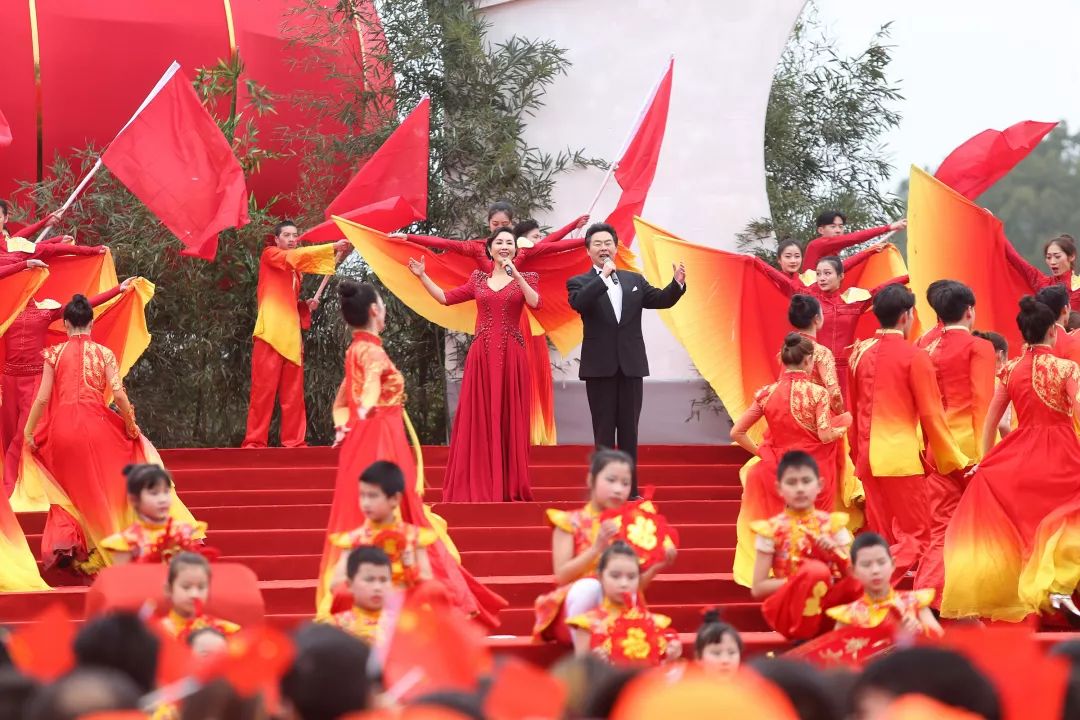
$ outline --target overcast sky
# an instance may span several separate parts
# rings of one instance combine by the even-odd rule
[[[1080,49],[1076,40],[1080,25],[1080,0],[907,0],[901,3],[879,0],[817,0],[819,13],[844,51],[856,52],[864,48],[879,25],[892,20],[891,41],[895,47],[890,76],[899,82],[905,99],[898,105],[904,119],[887,140],[898,180],[906,176],[910,163],[935,168],[946,155],[965,139],[988,127],[1000,129],[1020,120],[1066,120],[1074,131],[1080,124]]]

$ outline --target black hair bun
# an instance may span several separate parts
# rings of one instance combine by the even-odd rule
[[[1029,313],[1036,311],[1041,304],[1033,295],[1028,295],[1021,298],[1019,305],[1022,312]]]
[[[803,337],[797,333],[789,333],[785,336],[784,343],[785,347],[794,347],[800,345],[803,339]]]
[[[703,612],[702,617],[703,623],[707,624],[718,623],[722,622],[722,614],[719,608],[709,608]]]

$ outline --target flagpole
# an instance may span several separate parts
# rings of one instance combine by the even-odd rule
[[[120,130],[114,138],[117,137],[133,123],[141,113],[172,78],[180,68],[180,64],[174,60],[131,117]],[[70,195],[57,213],[62,214],[70,207],[78,196],[87,186],[103,165],[100,155],[95,164]],[[34,242],[39,242],[46,237],[52,228],[45,227]]]
[[[627,134],[621,146],[618,157],[622,157],[640,126],[642,121],[674,59],[674,53],[669,58],[669,64],[658,80],[645,100],[639,112],[636,120]],[[585,214],[591,215],[603,192],[618,166],[618,161],[614,161],[609,167],[596,193]]]
[[[328,283],[332,276],[327,274],[323,279],[314,296],[313,295],[313,299],[317,301],[321,301],[321,298]]]

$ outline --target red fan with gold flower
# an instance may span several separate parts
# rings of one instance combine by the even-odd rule
[[[664,560],[668,548],[676,548],[678,544],[678,533],[656,509],[651,500],[655,488],[649,487],[644,489],[643,499],[629,502],[620,507],[606,511],[601,516],[601,521],[614,520],[618,521],[619,528],[616,538],[625,542],[633,548],[639,559],[642,571]]]
[[[404,555],[409,547],[408,539],[401,531],[387,529],[379,532],[372,538],[372,545],[381,548],[390,559],[395,577],[400,572],[402,580],[407,587],[412,587],[419,579],[418,569],[415,562],[407,566],[403,562]]]
[[[606,636],[594,634],[592,638],[593,647],[606,649],[610,662],[615,665],[652,666],[660,664],[665,655],[667,643],[666,637],[648,612],[638,607],[632,607],[614,620]]]
[[[194,538],[190,527],[186,525],[176,526],[170,516],[163,531],[143,552],[134,558],[134,562],[148,564],[168,563],[177,554],[181,552],[193,552],[204,556],[209,562],[219,558],[220,550],[205,545],[202,540]]]

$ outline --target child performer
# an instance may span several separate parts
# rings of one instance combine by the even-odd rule
[[[934,368],[927,352],[912,345],[905,340],[913,325],[915,298],[909,289],[895,283],[884,288],[873,300],[873,311],[881,326],[872,338],[857,343],[851,355],[850,405],[857,426],[852,435],[852,456],[865,491],[867,526],[890,540],[899,575],[911,570],[924,554],[930,542],[930,516],[922,452],[925,445],[933,457],[936,470],[947,475],[971,464],[954,440],[946,421]]]
[[[566,618],[583,614],[599,605],[603,598],[600,583],[596,576],[598,559],[615,538],[619,528],[614,520],[600,520],[604,512],[625,506],[631,489],[633,461],[626,452],[603,449],[592,454],[587,482],[589,501],[583,508],[575,511],[547,510],[547,518],[553,527],[552,544],[555,590],[538,597],[534,604],[536,619],[533,631],[534,639],[571,644],[571,638],[565,623]],[[642,574],[640,585],[643,590],[660,570],[674,560],[672,551],[670,558],[649,568]]]
[[[377,644],[379,622],[386,597],[392,588],[392,560],[382,549],[374,546],[364,545],[352,549],[346,560],[346,571],[354,605],[350,609],[337,613],[321,621],[335,626],[371,645]]]
[[[153,464],[135,464],[124,467],[129,501],[137,520],[124,530],[103,539],[99,547],[111,553],[112,564],[169,562],[178,552],[189,551],[202,554],[202,543],[207,527],[207,523],[197,522],[193,525],[171,520],[170,515],[173,499],[173,483],[170,474],[161,466]]]
[[[754,522],[751,527],[757,536],[752,595],[756,598],[766,598],[761,609],[770,627],[789,638],[803,640],[818,635],[825,609],[850,601],[859,595],[858,585],[849,575],[848,549],[853,539],[846,527],[848,517],[843,513],[828,513],[815,509],[814,501],[822,489],[818,468],[813,456],[795,449],[784,454],[777,470],[777,485],[786,509],[771,519]]]
[[[732,675],[739,669],[743,650],[743,641],[737,630],[728,623],[721,621],[720,612],[714,608],[705,612],[703,625],[698,630],[695,641],[695,654],[698,664],[707,671],[721,675]]]
[[[160,625],[171,636],[185,642],[191,634],[200,629],[210,627],[227,636],[239,631],[240,627],[234,623],[205,614],[204,608],[210,592],[211,571],[209,563],[203,556],[189,552],[181,552],[174,557],[169,564],[165,593],[171,605],[169,613],[160,619]]]
[[[925,346],[933,365],[948,427],[960,450],[974,462],[980,461],[985,450],[982,441],[983,427],[995,388],[995,352],[992,344],[971,334],[975,318],[975,295],[969,287],[956,280],[936,281],[933,293],[928,291],[928,300],[943,325],[937,337]],[[943,473],[935,469],[933,457],[926,457],[926,463],[931,471],[926,477],[926,490],[930,510],[929,545],[919,564],[914,587],[934,589],[935,607],[940,607],[940,598],[944,585],[944,541],[949,522],[967,483],[962,471]],[[1063,288],[1053,286],[1062,292],[1063,303],[1067,301]]]
[[[894,591],[891,581],[895,568],[888,542],[877,533],[867,532],[856,538],[851,548],[852,575],[862,586],[864,593],[861,598],[848,604],[830,608],[827,612],[828,616],[837,621],[837,629],[847,626],[866,628],[876,628],[887,622],[897,624],[909,633],[917,635],[940,636],[944,632],[929,608],[936,591],[928,588],[911,591]]]
[[[757,463],[752,459],[746,466],[745,487],[737,523],[737,542],[734,569],[736,583],[749,586],[752,582],[754,536],[751,527],[754,522],[768,519],[784,509],[784,501],[776,491],[776,477],[781,455],[790,450],[799,450],[811,455],[820,471],[820,492],[816,494],[816,506],[825,513],[834,510],[836,481],[843,473],[844,461],[841,444],[837,442],[852,418],[847,412],[834,418],[828,391],[810,380],[808,373],[814,362],[814,341],[798,333],[788,333],[779,357],[785,369],[778,381],[759,390],[749,408],[735,423],[730,433],[733,441],[757,457]],[[761,445],[755,445],[746,432],[763,416],[770,430]]]
[[[377,461],[363,471],[359,479],[360,504],[365,520],[361,526],[351,531],[331,535],[330,542],[337,547],[349,552],[362,546],[373,546],[382,550],[390,559],[393,586],[402,589],[411,589],[419,583],[433,578],[430,562],[425,548],[436,542],[437,536],[433,530],[406,523],[399,519],[397,513],[405,489],[404,476],[398,465],[385,461]],[[349,556],[342,556],[334,570],[329,584],[336,589],[348,579],[347,565]],[[330,608],[320,608],[320,616],[326,616]]]
[[[615,664],[634,664],[657,665],[663,662],[678,659],[681,655],[681,646],[675,633],[668,630],[672,621],[668,617],[651,613],[639,606],[642,576],[637,556],[633,548],[621,541],[616,541],[604,551],[599,560],[598,568],[603,596],[601,604],[585,613],[568,618],[566,622],[571,629],[575,655],[584,657],[594,652]]]

